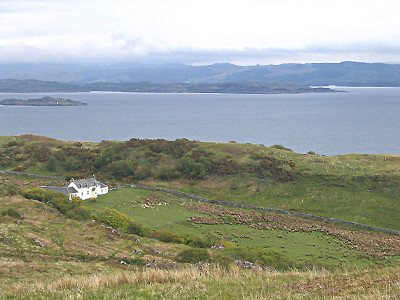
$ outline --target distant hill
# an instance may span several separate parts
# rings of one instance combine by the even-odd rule
[[[314,88],[304,85],[285,83],[242,82],[226,83],[202,83],[198,84],[184,83],[162,83],[140,82],[119,82],[121,83],[107,82],[83,83],[78,84],[53,82],[34,80],[14,80],[0,80],[0,92],[71,92],[94,91],[110,91],[133,92],[171,93],[223,93],[246,94],[283,94],[306,93],[335,92],[334,90],[327,88]]]
[[[30,79],[68,83],[121,82],[139,82],[146,81],[156,83],[176,82],[197,83],[253,82],[274,82],[313,85],[373,86],[400,86],[400,64],[348,62],[340,63],[317,63],[243,66],[226,63],[220,63],[202,66],[195,66],[180,64],[173,64],[151,65],[132,63],[125,63],[105,65],[55,64],[47,63],[43,64],[26,63],[0,64],[0,79]],[[61,87],[54,86],[53,88],[66,88],[66,86]]]

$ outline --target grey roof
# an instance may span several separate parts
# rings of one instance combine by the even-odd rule
[[[78,188],[90,187],[98,185],[102,188],[104,188],[108,186],[98,181],[94,178],[89,178],[91,179],[72,180],[68,183],[69,185],[72,181]]]
[[[75,188],[71,187],[66,187],[48,186],[37,186],[40,188],[47,189],[45,190],[50,190],[63,193],[63,194],[67,194],[78,193],[78,192]]]

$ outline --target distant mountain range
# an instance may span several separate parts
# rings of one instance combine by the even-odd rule
[[[351,62],[344,62],[340,63],[320,63],[240,66],[227,63],[221,63],[203,66],[195,66],[179,64],[150,65],[130,63],[103,65],[56,64],[50,63],[22,63],[0,64],[0,79],[31,79],[69,83],[120,82],[140,82],[144,81],[156,83],[174,83],[178,82],[191,83],[215,83],[238,82],[269,82],[290,83],[315,86],[324,85],[355,86],[400,86],[400,64],[369,63]]]

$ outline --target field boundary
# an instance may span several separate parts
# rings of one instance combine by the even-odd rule
[[[242,204],[226,201],[218,200],[214,200],[198,196],[180,191],[167,189],[163,188],[158,188],[147,186],[142,185],[126,184],[118,183],[106,182],[104,183],[115,185],[126,188],[131,188],[162,192],[181,196],[193,199],[197,201],[236,207],[248,209],[252,209],[284,214],[292,216],[297,216],[299,217],[313,219],[326,222],[348,225],[371,230],[383,232],[400,236],[400,232],[395,230],[368,225],[347,221],[331,218],[313,215],[304,213],[296,212],[290,212],[285,210],[279,209],[261,207]],[[5,174],[23,176],[46,179],[61,180],[65,179],[61,177],[51,176],[47,176],[32,174],[18,172],[12,171],[0,170],[0,174]]]

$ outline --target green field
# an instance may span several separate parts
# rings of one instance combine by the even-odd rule
[[[328,266],[343,267],[357,266],[359,267],[372,266],[377,263],[390,265],[399,263],[399,257],[389,257],[383,261],[359,257],[363,252],[357,251],[343,244],[338,238],[318,232],[294,232],[279,230],[261,230],[255,229],[246,224],[218,224],[212,225],[191,223],[188,219],[195,216],[214,216],[210,214],[202,214],[188,209],[180,204],[188,202],[197,203],[186,199],[170,195],[141,190],[124,188],[126,189],[115,190],[106,195],[99,197],[96,203],[84,202],[87,206],[95,208],[102,207],[109,207],[117,210],[131,217],[137,221],[155,230],[168,230],[181,234],[219,234],[224,237],[235,240],[238,247],[252,247],[259,248],[266,247],[286,254],[292,259],[301,261],[305,260],[313,261],[317,264],[323,264]],[[155,197],[161,200],[171,201],[168,205],[144,206],[145,199],[150,196]],[[235,236],[246,236],[246,238],[235,238]]]

